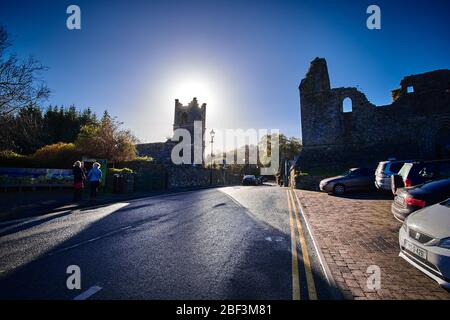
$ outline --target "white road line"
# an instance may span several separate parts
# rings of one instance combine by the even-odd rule
[[[235,203],[238,207],[244,208],[246,209],[240,202],[231,195],[221,190],[218,190],[221,192],[229,198],[230,198],[231,201]]]
[[[92,286],[87,290],[82,293],[74,298],[73,300],[85,300],[87,299],[101,290],[102,290],[102,287],[98,286]]]
[[[59,253],[64,252],[83,245],[102,239],[121,232],[122,231],[127,230],[133,227],[135,227],[135,225],[131,225],[116,229],[118,230],[113,230],[102,235],[89,239],[80,242],[70,246],[61,248],[55,251],[47,253],[47,256],[51,256]]]

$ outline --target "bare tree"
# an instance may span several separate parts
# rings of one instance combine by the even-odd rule
[[[36,105],[39,101],[48,98],[50,91],[42,80],[38,76],[41,71],[48,69],[32,57],[24,61],[20,61],[15,54],[6,55],[6,50],[12,45],[8,38],[8,34],[5,27],[0,26],[0,116],[5,116],[13,113],[22,108],[32,105]]]

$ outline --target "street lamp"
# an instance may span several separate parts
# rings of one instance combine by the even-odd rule
[[[211,139],[210,142],[211,146],[210,155],[210,185],[212,185],[212,171],[213,153],[213,146],[215,133],[213,129],[210,131],[210,135]]]

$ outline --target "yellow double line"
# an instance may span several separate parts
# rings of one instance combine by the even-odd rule
[[[301,285],[302,281],[299,274],[298,253],[297,244],[300,242],[301,251],[303,259],[303,263],[305,271],[307,288],[308,292],[308,296],[310,300],[317,300],[317,294],[313,276],[311,264],[301,222],[299,218],[299,203],[294,201],[295,193],[290,189],[285,192],[287,192],[287,196],[290,220],[291,247],[292,257],[292,276],[293,300],[301,300]],[[298,239],[296,236],[296,226],[298,231]]]

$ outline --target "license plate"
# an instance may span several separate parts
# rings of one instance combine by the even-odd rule
[[[426,260],[427,256],[427,251],[409,242],[410,241],[405,240],[405,248],[409,251],[423,259]]]

